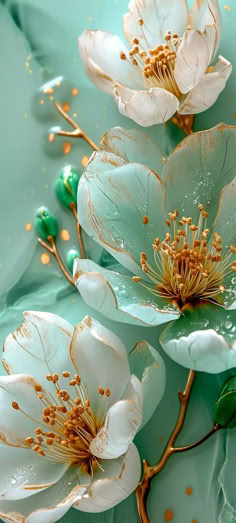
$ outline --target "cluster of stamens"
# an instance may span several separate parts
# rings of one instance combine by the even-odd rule
[[[191,217],[183,217],[177,222],[178,211],[171,212],[165,221],[168,231],[163,241],[158,238],[154,238],[153,248],[155,268],[151,265],[145,252],[140,253],[140,265],[142,270],[153,283],[147,284],[140,276],[134,276],[133,280],[140,283],[153,294],[176,302],[180,308],[185,304],[194,300],[215,300],[217,296],[225,291],[224,278],[232,271],[236,272],[236,261],[232,261],[232,255],[236,255],[236,245],[231,245],[228,252],[223,256],[222,237],[215,231],[210,242],[208,239],[210,231],[207,227],[207,220],[208,214],[201,203],[199,207],[200,214],[198,225],[193,225]],[[143,222],[146,226],[149,221],[147,215],[143,218]]]
[[[138,67],[141,73],[143,74],[147,87],[160,87],[174,94],[179,98],[180,96],[180,92],[174,77],[174,71],[176,59],[176,53],[182,40],[177,33],[172,33],[168,30],[164,38],[166,43],[159,45],[155,48],[149,48],[147,51],[143,49],[138,38],[133,38],[133,46],[128,56],[122,51],[120,53],[121,60],[130,60],[134,66]],[[142,27],[143,23],[143,19],[139,18],[139,22]],[[191,28],[188,26],[187,30]]]
[[[35,384],[35,391],[39,399],[42,403],[42,413],[41,420],[37,420],[22,410],[17,402],[13,401],[12,406],[15,410],[19,410],[26,416],[40,425],[35,429],[35,435],[27,437],[25,441],[26,448],[30,448],[40,456],[46,457],[54,462],[69,462],[70,465],[83,465],[89,473],[93,474],[93,469],[95,465],[100,466],[97,458],[93,456],[90,450],[90,444],[103,424],[107,409],[107,402],[104,398],[109,398],[110,394],[110,388],[98,387],[98,393],[101,399],[100,407],[96,414],[92,411],[86,389],[81,380],[80,376],[76,374],[71,378],[70,372],[66,371],[61,373],[61,378],[69,379],[68,383],[71,390],[70,394],[67,389],[61,389],[59,386],[59,375],[56,373],[46,375],[47,380],[55,385],[55,398],[51,393],[47,391],[39,384]]]

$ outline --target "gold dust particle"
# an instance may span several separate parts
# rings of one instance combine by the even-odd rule
[[[67,241],[71,240],[70,239],[70,234],[68,230],[64,229],[62,230],[61,231],[60,236],[62,240]]]
[[[72,144],[69,142],[64,142],[63,145],[63,151],[65,155],[69,154],[72,148]]]
[[[25,224],[25,229],[26,231],[30,231],[32,228],[32,224],[28,222],[28,223]]]
[[[74,297],[72,300],[72,303],[75,303],[76,301],[76,299]]]
[[[143,222],[146,226],[147,225],[149,221],[148,216],[144,215],[146,216],[143,216]]]
[[[54,99],[54,97],[52,96],[50,96],[50,100],[53,101]]]
[[[77,113],[73,113],[73,117],[75,118],[79,115]]]
[[[47,252],[43,252],[45,253],[41,254],[41,263],[44,265],[46,265],[50,263],[50,256]]]
[[[41,106],[42,105],[44,104],[44,100],[41,99],[40,102]]]
[[[189,487],[187,488],[186,489],[186,495],[190,496],[192,493],[192,489],[193,488]]]
[[[54,93],[54,89],[52,87],[48,87],[44,89],[44,93],[47,94],[53,94]]]
[[[72,96],[77,96],[79,92],[78,88],[73,88],[72,91]]]
[[[91,22],[92,20],[92,16],[88,16],[88,21]]]
[[[70,104],[68,102],[64,101],[63,103],[62,101],[62,107],[65,112],[69,112],[70,110]]]
[[[62,86],[61,85],[61,82],[57,82],[56,85],[58,87]]]
[[[27,119],[28,117],[28,113],[24,113],[24,118]]]
[[[224,8],[228,11],[231,11],[231,7],[230,6],[226,4],[225,6],[224,4]]]
[[[172,510],[171,509],[167,509],[169,510],[166,510],[165,515],[164,523],[169,522],[167,521],[172,521],[174,515]]]
[[[86,168],[88,161],[89,158],[87,156],[83,156],[81,160],[81,162],[82,166]]]
[[[49,132],[48,140],[49,142],[53,142],[55,138],[55,135],[52,131],[50,134]]]

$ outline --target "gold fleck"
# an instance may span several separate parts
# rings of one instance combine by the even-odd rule
[[[50,255],[46,252],[44,252],[41,256],[41,263],[44,265],[46,265],[50,263]]]
[[[26,231],[30,231],[32,228],[32,224],[28,222],[28,223],[25,224],[25,229]]]
[[[72,146],[70,142],[64,142],[63,145],[63,151],[65,155],[69,154],[72,148]]]
[[[50,134],[49,132],[48,140],[49,142],[53,142],[55,138],[55,135],[52,131]]]
[[[74,298],[72,298],[72,303],[75,303],[76,301],[76,299]]]
[[[224,8],[228,11],[231,11],[231,7],[230,6],[226,4],[225,6],[224,4]]]
[[[62,107],[65,112],[69,112],[70,110],[70,106],[68,102],[64,101],[62,104]]]
[[[172,510],[170,509],[168,509],[167,511],[166,509],[164,523],[165,523],[172,520],[174,515]]]
[[[75,118],[79,115],[77,113],[73,113],[73,117]]]
[[[54,93],[54,89],[52,87],[48,87],[44,89],[44,93],[47,94],[53,94]]]
[[[187,488],[186,489],[186,495],[190,496],[192,493],[192,489],[193,488],[189,487]]]
[[[24,118],[27,119],[28,117],[28,113],[24,113]]]
[[[82,166],[86,168],[88,161],[89,158],[87,156],[83,156],[81,160],[81,162]]]
[[[209,66],[207,69],[208,74],[209,73],[214,72],[214,67],[213,66]]]
[[[71,240],[70,239],[70,234],[68,230],[66,229],[62,229],[60,235],[62,240],[67,241]]]
[[[73,88],[72,91],[72,96],[77,96],[79,92],[78,88]]]
[[[40,101],[41,106],[42,105],[44,104],[44,100],[42,98]]]
[[[153,365],[153,367],[158,368],[159,366],[158,362],[154,362]]]
[[[54,99],[54,97],[52,96],[50,96],[50,100],[53,101]]]
[[[57,82],[56,86],[59,87],[61,86],[61,82]]]
[[[149,221],[148,216],[144,215],[143,218],[143,222],[146,226],[147,225]]]

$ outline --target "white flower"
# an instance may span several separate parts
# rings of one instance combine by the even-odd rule
[[[75,327],[56,315],[39,312],[26,312],[23,324],[6,339],[4,346],[4,365],[9,375],[0,378],[0,519],[17,523],[53,523],[62,517],[72,506],[82,511],[99,512],[109,509],[127,497],[137,486],[140,475],[140,458],[136,447],[132,441],[141,424],[143,404],[146,405],[144,423],[149,419],[163,394],[165,383],[165,369],[162,357],[144,341],[135,348],[130,359],[131,370],[136,366],[136,355],[141,349],[145,363],[137,362],[140,380],[130,372],[126,350],[120,339],[93,319],[87,317]]]
[[[123,29],[128,42],[132,48],[130,52],[119,38],[108,32],[98,31],[85,31],[79,38],[80,55],[87,75],[96,86],[113,96],[121,113],[143,126],[147,126],[168,121],[177,110],[180,114],[194,114],[204,111],[214,104],[232,71],[232,64],[220,55],[215,66],[209,67],[217,52],[221,34],[221,16],[217,0],[196,0],[188,14],[185,0],[131,0],[129,4],[129,12],[123,16]]]

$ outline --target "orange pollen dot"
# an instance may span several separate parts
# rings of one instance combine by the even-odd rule
[[[187,488],[186,489],[186,495],[190,496],[192,493],[192,489],[193,488],[189,487]]]
[[[169,510],[166,510],[165,515],[165,522],[171,521],[173,518],[174,514],[172,510],[171,509],[167,509]]]
[[[147,225],[149,221],[148,216],[144,215],[143,218],[143,222],[146,226]]]
[[[98,393],[103,396],[105,392],[103,388],[101,387],[98,388]]]
[[[140,17],[138,20],[139,25],[143,25],[144,24],[144,20]]]
[[[142,278],[138,276],[133,276],[132,279],[134,282],[140,282]]]
[[[111,393],[109,388],[106,388],[105,393],[107,397],[109,397]]]
[[[20,408],[17,402],[13,401],[12,404],[12,408],[16,410],[19,410]]]
[[[122,60],[126,60],[126,54],[124,52],[120,51],[120,57]]]

